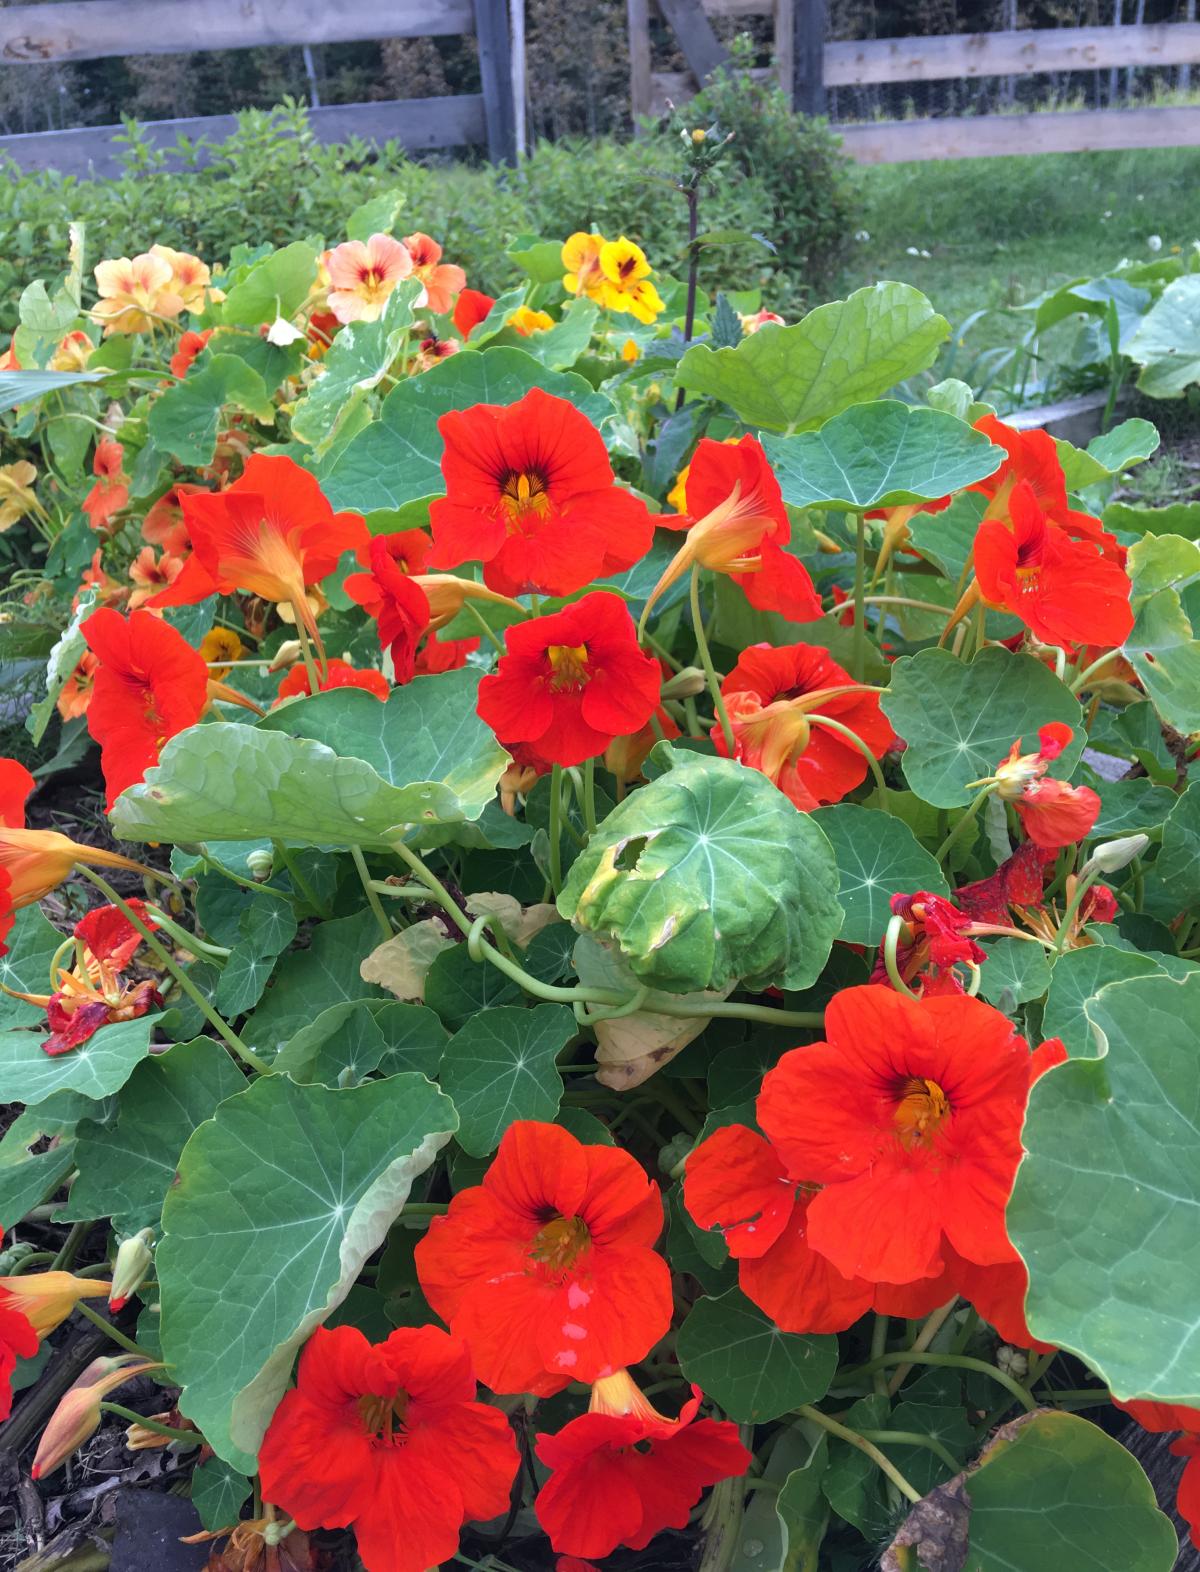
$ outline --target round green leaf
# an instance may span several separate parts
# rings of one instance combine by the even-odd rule
[[[1008,1212],[1009,1233],[1031,1271],[1026,1316],[1035,1337],[1080,1355],[1123,1400],[1143,1397],[1200,1406],[1200,1125],[1200,972],[1181,979],[1153,975],[1110,984],[1087,1003],[1086,1014],[1096,1032],[1101,1058],[1072,1060],[1045,1074],[1032,1088],[1023,1138],[1028,1154],[1021,1165]]]
[[[1002,936],[983,945],[988,957],[982,966],[980,993],[988,1002],[1011,1013],[1014,1007],[1045,995],[1051,980],[1051,970],[1041,944]]]
[[[217,1454],[244,1472],[252,1474],[258,1445],[285,1386],[298,1348],[344,1299],[367,1258],[378,1249],[405,1202],[413,1179],[428,1168],[457,1126],[453,1106],[425,1077],[410,1073],[344,1090],[296,1085],[283,1075],[267,1076],[224,1104],[191,1137],[180,1158],[178,1183],[168,1194],[157,1261],[162,1303],[162,1344],[171,1379],[183,1386],[180,1408],[200,1426]]]
[[[97,1101],[123,1086],[138,1063],[147,1055],[157,1015],[101,1027],[90,1039],[68,1053],[52,1057],[42,1050],[43,1035],[27,1029],[0,1033],[0,1102],[39,1103],[59,1091],[73,1091]]]
[[[332,1086],[357,1084],[374,1070],[388,1075],[407,1070],[417,1071],[432,1080],[437,1076],[448,1033],[433,1010],[420,1005],[375,998],[350,1000],[327,1008],[288,1041],[274,1060],[274,1069],[300,1082],[317,1082]]]
[[[1178,800],[1174,792],[1147,779],[1139,777],[1115,782],[1099,782],[1096,788],[1101,798],[1101,812],[1088,838],[1093,841],[1114,838],[1154,829],[1165,821],[1172,812]]]
[[[49,969],[51,960],[65,937],[46,918],[37,904],[22,908],[16,912],[12,928],[7,937],[8,952],[0,956],[0,982],[7,988],[19,992],[45,994],[50,983]],[[0,1026],[13,1027],[45,1023],[46,1015],[42,1007],[0,993]]]
[[[1138,388],[1153,398],[1179,398],[1188,386],[1200,379],[1200,277],[1188,274],[1171,282],[1143,319],[1136,332],[1124,347],[1130,358],[1143,368],[1138,379]]]
[[[774,984],[796,990],[810,986],[820,974],[842,922],[842,910],[834,894],[838,877],[831,847],[811,815],[801,814],[764,776],[733,761],[678,751],[659,743],[651,757],[664,771],[608,815],[572,868],[558,900],[558,910],[581,930],[617,946],[639,981],[673,992],[720,989],[742,979],[758,989]]]
[[[1108,984],[1157,973],[1161,970],[1150,956],[1102,944],[1092,944],[1082,948],[1064,952],[1054,963],[1043,1016],[1042,1031],[1045,1038],[1060,1038],[1072,1058],[1095,1058],[1098,1051],[1087,1012],[1088,1003]]]
[[[1073,741],[1051,767],[1051,774],[1068,779],[1085,742],[1079,701],[1038,659],[991,646],[966,665],[945,649],[930,648],[895,662],[890,686],[880,699],[883,710],[907,746],[902,758],[904,775],[915,793],[929,804],[945,808],[961,806],[972,798],[968,783],[991,775],[1019,737],[1028,751],[1037,751],[1037,730],[1050,722],[1064,722],[1076,729]]]
[[[1003,450],[993,445],[985,435],[951,414],[890,400],[858,404],[827,421],[820,429],[791,436],[764,436],[763,445],[776,472],[785,502],[797,507],[830,507],[859,510],[915,503],[941,497],[992,474],[1004,459]]]
[[[229,290],[222,307],[222,320],[229,325],[256,326],[273,322],[279,316],[289,318],[297,312],[307,296],[317,276],[317,252],[305,242],[297,241],[262,258]]]
[[[699,1299],[678,1332],[677,1353],[684,1375],[699,1386],[733,1419],[747,1423],[765,1422],[824,1396],[837,1367],[838,1345],[836,1336],[787,1334],[779,1329],[736,1288],[717,1298]]]
[[[1084,1418],[1066,1413],[1039,1412],[1020,1424],[1012,1438],[998,1441],[966,1483],[970,1501],[969,1548],[962,1572],[1142,1572],[1171,1572],[1179,1549],[1171,1522],[1157,1509],[1153,1488],[1137,1461],[1120,1444]]]
[[[676,372],[677,385],[724,401],[748,425],[789,432],[813,428],[852,405],[875,398],[931,364],[951,329],[921,292],[903,283],[881,282],[811,311],[798,324],[748,336],[735,348],[714,349],[696,344],[683,355]]]
[[[393,691],[386,703],[361,690],[340,689],[319,694],[273,711],[256,726],[227,723],[197,725],[171,739],[145,782],[122,793],[112,813],[115,832],[124,839],[178,842],[270,838],[305,846],[385,846],[408,826],[418,826],[421,844],[437,844],[450,824],[479,818],[508,757],[474,711],[479,672],[464,669],[418,679]]]
[[[832,845],[840,881],[838,897],[846,916],[838,938],[844,942],[869,945],[881,942],[891,915],[890,899],[895,894],[927,891],[947,897],[950,891],[941,867],[904,822],[884,812],[844,803],[814,811],[812,815]]]
[[[554,1121],[564,1088],[556,1066],[557,1056],[579,1032],[572,1010],[563,1005],[543,1004],[531,1010],[512,1005],[482,1010],[450,1039],[442,1057],[440,1082],[459,1114],[458,1143],[470,1156],[484,1157],[496,1150],[505,1131],[516,1120]]]
[[[274,1054],[333,1005],[349,1001],[382,998],[382,991],[361,979],[361,963],[378,942],[378,929],[371,913],[366,909],[354,915],[315,926],[308,949],[290,952],[279,965],[269,992],[242,1028],[242,1036],[252,1046]]]
[[[1175,799],[1163,826],[1162,849],[1154,865],[1156,881],[1160,881],[1179,911],[1200,901],[1200,781],[1194,781],[1181,796]]]
[[[243,1506],[251,1494],[251,1482],[246,1476],[216,1456],[209,1458],[194,1469],[191,1480],[190,1495],[205,1530],[213,1533],[237,1524]]]
[[[1123,648],[1161,719],[1186,735],[1200,728],[1200,643],[1192,620],[1196,613],[1195,585],[1200,581],[1200,544],[1174,535],[1146,536],[1129,549],[1128,570],[1132,583],[1131,602],[1136,622]]]
[[[210,355],[183,380],[168,388],[152,402],[147,420],[149,432],[157,448],[187,464],[202,466],[212,463],[218,432],[230,404],[264,419],[273,419],[274,409],[261,376],[240,357],[229,354]]]

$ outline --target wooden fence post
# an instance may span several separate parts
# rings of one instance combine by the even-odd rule
[[[796,111],[811,115],[823,115],[827,109],[824,79],[824,54],[826,23],[826,0],[795,0],[793,46],[794,68],[793,106]]]
[[[513,96],[512,71],[512,53],[507,0],[474,0],[480,71],[486,118],[488,157],[494,163],[516,163],[516,114]]]
[[[651,53],[649,31],[649,0],[627,0],[627,19],[630,66],[630,86],[631,114],[636,134],[640,134],[639,121],[652,112]]]
[[[658,0],[659,7],[672,30],[700,88],[704,87],[710,74],[727,59],[727,52],[716,36],[700,0]]]
[[[792,103],[794,88],[794,35],[796,0],[774,0],[774,55],[775,69],[779,86]]]

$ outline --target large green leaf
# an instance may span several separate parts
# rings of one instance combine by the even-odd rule
[[[803,1403],[815,1402],[825,1395],[838,1364],[838,1344],[835,1336],[784,1333],[736,1288],[716,1298],[701,1298],[692,1309],[677,1335],[677,1353],[684,1375],[703,1389],[731,1418],[746,1423],[760,1423],[776,1418]]]
[[[868,945],[880,943],[891,915],[890,899],[895,894],[927,891],[948,897],[950,891],[941,867],[904,822],[888,813],[844,803],[817,810],[812,816],[829,839],[837,863],[840,883],[838,897],[846,916],[838,936],[843,942]]]
[[[458,1142],[471,1156],[484,1157],[495,1151],[509,1125],[518,1120],[554,1121],[564,1087],[554,1061],[578,1031],[573,1012],[566,1005],[544,1004],[530,1010],[511,1005],[482,1010],[450,1039],[442,1057],[440,1082],[459,1114]]]
[[[1132,581],[1131,604],[1137,620],[1123,648],[1162,719],[1185,735],[1200,729],[1200,643],[1195,630],[1200,611],[1200,544],[1174,535],[1146,536],[1129,549],[1128,569]]]
[[[231,325],[254,326],[272,323],[278,317],[289,318],[299,311],[317,277],[317,252],[305,242],[297,241],[267,256],[255,264],[240,281],[229,290],[222,307],[222,321]]]
[[[640,982],[675,992],[721,988],[744,978],[754,987],[808,988],[820,974],[843,918],[835,893],[838,877],[830,844],[811,816],[801,814],[764,776],[733,761],[686,753],[659,743],[651,758],[663,772],[610,813],[573,866],[558,900],[559,911],[581,930],[616,945]]]
[[[1158,1510],[1153,1488],[1137,1461],[1116,1441],[1087,1419],[1067,1413],[1039,1412],[1019,1424],[1014,1435],[998,1440],[966,1482],[970,1501],[969,1548],[961,1572],[1116,1572],[1171,1572],[1179,1548],[1169,1520]]]
[[[1086,1006],[1101,1057],[1068,1061],[1041,1078],[1032,1089],[1023,1138],[1028,1154],[1020,1167],[1008,1214],[1011,1237],[1031,1270],[1025,1316],[1035,1336],[1077,1354],[1098,1372],[1121,1400],[1143,1397],[1200,1406],[1200,1019],[1200,972],[1178,980],[1163,976],[1138,977],[1104,987]]]
[[[1137,331],[1124,347],[1132,361],[1143,368],[1138,379],[1138,388],[1153,398],[1180,398],[1188,386],[1200,380],[1200,275],[1188,274],[1170,284],[1144,318]]]
[[[388,298],[378,321],[353,323],[338,332],[323,361],[320,375],[292,412],[292,434],[317,448],[318,455],[326,450],[340,428],[366,396],[382,380],[399,353],[414,320],[413,304],[423,287],[418,279],[402,281]]]
[[[171,1378],[182,1386],[181,1407],[201,1427],[217,1454],[245,1473],[254,1473],[254,1457],[301,1344],[344,1299],[365,1261],[381,1244],[405,1202],[413,1179],[428,1168],[457,1126],[453,1106],[425,1077],[410,1073],[344,1090],[296,1085],[284,1076],[267,1076],[224,1104],[192,1135],[180,1158],[178,1183],[167,1196],[157,1263],[162,1303],[162,1343]]]
[[[694,344],[681,359],[675,375],[678,386],[724,401],[746,424],[789,433],[813,428],[853,405],[876,397],[930,365],[951,329],[920,291],[903,283],[881,282],[853,293],[848,299],[818,307],[793,326],[747,336],[736,348],[714,349]]]
[[[1065,952],[1054,963],[1043,1016],[1042,1031],[1045,1038],[1060,1038],[1072,1058],[1093,1058],[1097,1056],[1097,1045],[1087,1011],[1095,996],[1109,984],[1143,976],[1162,974],[1162,970],[1150,955],[1094,942],[1082,948]]]
[[[1074,491],[1116,475],[1132,465],[1142,462],[1157,450],[1160,440],[1158,432],[1151,422],[1137,417],[1122,422],[1111,430],[1095,437],[1083,451],[1060,439],[1056,443],[1067,489]]]
[[[166,1054],[139,1063],[119,1097],[119,1114],[115,1129],[84,1120],[77,1131],[76,1162],[80,1174],[60,1215],[69,1220],[111,1216],[118,1231],[127,1234],[158,1223],[163,1201],[174,1180],[180,1153],[196,1126],[211,1116],[219,1103],[245,1089],[245,1078],[225,1047],[208,1037],[174,1045]]]
[[[474,711],[479,672],[466,669],[421,678],[393,691],[385,703],[359,689],[330,690],[270,712],[257,726],[226,723],[199,725],[170,740],[147,780],[123,794],[112,812],[116,832],[125,839],[181,842],[268,838],[309,846],[385,846],[413,825],[423,845],[447,838],[444,827],[480,817],[508,757]]]
[[[416,1071],[435,1080],[449,1035],[434,1011],[422,1005],[377,998],[358,998],[330,1006],[288,1040],[274,1062],[274,1068],[300,1082],[318,1082],[332,1086],[356,1085],[374,1070],[389,1075],[404,1070]]]
[[[355,915],[320,924],[313,930],[308,948],[290,952],[279,965],[265,998],[241,1028],[243,1037],[253,1046],[274,1054],[334,1005],[361,999],[382,999],[382,991],[361,979],[361,963],[378,942],[378,929],[371,913],[365,909]]]
[[[1111,782],[1096,781],[1096,788],[1101,798],[1101,812],[1089,836],[1090,840],[1105,840],[1150,830],[1162,824],[1172,812],[1178,799],[1172,790],[1141,777]]]
[[[882,708],[907,746],[902,758],[904,775],[915,793],[929,804],[949,809],[970,801],[969,783],[992,774],[1019,737],[1028,751],[1037,752],[1037,730],[1051,721],[1064,722],[1075,729],[1075,738],[1050,769],[1053,775],[1069,778],[1085,742],[1079,702],[1053,674],[1035,658],[991,646],[966,665],[945,649],[928,649],[894,662],[890,687],[881,699]]]
[[[765,436],[762,443],[774,468],[786,502],[797,507],[828,507],[859,510],[915,503],[941,497],[994,473],[1005,457],[983,434],[952,415],[891,400],[883,400],[854,406],[826,422],[820,429],[789,436]]]
[[[811,1442],[808,1460],[790,1471],[776,1499],[776,1510],[786,1535],[786,1557],[780,1572],[818,1572],[820,1548],[828,1522],[828,1511],[821,1485],[828,1462],[828,1433],[820,1430]]]
[[[1163,827],[1161,853],[1153,865],[1156,878],[1179,912],[1200,901],[1200,781],[1193,781],[1182,795],[1176,799]]]
[[[498,347],[451,356],[420,376],[404,380],[384,401],[380,417],[355,436],[321,474],[322,484],[335,507],[367,512],[379,509],[393,509],[420,498],[441,493],[445,489],[441,469],[443,442],[436,423],[442,414],[482,403],[510,405],[536,386],[571,402],[596,423],[612,412],[612,403],[577,374],[549,370],[522,349]]]
[[[42,397],[51,392],[57,392],[77,384],[97,382],[103,380],[105,372],[61,372],[34,370],[5,371],[0,371],[0,413]]]
[[[42,1049],[43,1035],[27,1029],[0,1033],[0,1102],[38,1104],[59,1091],[74,1091],[92,1099],[101,1099],[124,1085],[136,1065],[146,1056],[157,1016],[146,1016],[139,1019],[104,1026],[80,1046],[63,1055],[49,1056]]]
[[[7,953],[0,955],[0,983],[14,991],[46,995],[51,989],[50,962],[65,937],[46,918],[37,904],[18,910],[7,940]],[[44,1008],[0,993],[0,1026],[7,1028],[46,1022]]]
[[[240,358],[229,354],[214,354],[158,397],[150,406],[148,430],[157,447],[187,465],[202,466],[212,463],[219,428],[228,418],[225,408],[232,406],[269,421],[274,411],[261,376]]]

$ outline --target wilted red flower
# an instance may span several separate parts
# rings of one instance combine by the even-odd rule
[[[454,308],[452,319],[456,331],[466,340],[473,328],[486,319],[495,304],[495,299],[480,291],[465,287],[460,293]]]
[[[975,919],[945,898],[932,892],[919,891],[912,894],[895,894],[889,903],[892,913],[903,918],[908,931],[896,948],[896,968],[904,983],[923,996],[933,993],[962,993],[964,989],[953,969],[957,963],[983,964],[987,953],[969,936]],[[891,987],[881,948],[871,979],[873,983]]]
[[[467,276],[461,266],[442,262],[443,247],[421,231],[404,237],[403,243],[411,256],[414,276],[420,279],[425,288],[427,309],[436,314],[448,313],[454,297],[464,289]]]
[[[432,543],[421,529],[374,536],[365,552],[360,549],[359,558],[369,563],[369,572],[350,574],[343,583],[345,591],[377,622],[381,646],[389,649],[397,683],[406,684],[413,676],[417,644],[431,623],[430,604],[423,590],[411,578],[421,572]]]
[[[118,906],[105,905],[93,909],[77,922],[73,930],[74,936],[82,941],[96,962],[107,966],[116,972],[124,970],[143,941],[143,935]],[[150,931],[155,931],[158,925],[150,916],[144,901],[134,898],[126,904]]]
[[[862,752],[835,730],[810,721],[810,714],[828,715],[854,733],[877,759],[889,748],[893,737],[892,727],[881,712],[877,695],[865,691],[821,646],[800,644],[775,648],[763,643],[746,649],[721,685],[735,740],[735,757],[766,775],[803,811],[840,800],[864,780],[869,766]],[[722,728],[717,724],[710,733],[719,753],[728,755]]]
[[[169,360],[169,367],[173,375],[180,379],[184,378],[191,366],[203,351],[211,337],[213,329],[203,331],[187,330],[182,334],[175,352]]]
[[[467,663],[468,657],[479,649],[481,644],[481,638],[442,640],[430,634],[424,641],[415,659],[414,675],[430,675],[463,668]]]
[[[615,738],[634,734],[648,723],[660,700],[659,663],[640,649],[632,620],[623,600],[614,593],[594,592],[554,613],[507,629],[507,653],[500,658],[496,672],[481,679],[477,704],[478,712],[504,745],[521,742],[535,759],[567,766],[602,754]]]
[[[399,1329],[375,1345],[354,1327],[316,1330],[300,1357],[296,1387],[283,1396],[266,1434],[258,1457],[263,1499],[291,1514],[301,1529],[351,1526],[366,1572],[423,1572],[454,1557],[465,1521],[490,1519],[506,1509],[520,1459],[508,1421],[498,1409],[477,1401],[476,1382],[468,1349],[456,1338],[432,1326]]]
[[[1027,840],[989,877],[960,887],[954,894],[957,902],[976,924],[1009,925],[1009,907],[1029,908],[1041,904],[1045,880],[1046,850]]]
[[[101,765],[106,784],[109,811],[122,791],[143,779],[147,770],[156,764],[165,741],[197,722],[208,700],[208,669],[202,656],[169,624],[145,610],[133,611],[127,619],[106,607],[88,617],[80,630],[99,663],[87,716],[89,732],[101,746]]]
[[[667,1330],[673,1305],[667,1264],[652,1248],[664,1222],[660,1192],[633,1157],[616,1147],[583,1144],[561,1126],[519,1120],[509,1127],[481,1184],[457,1192],[445,1217],[435,1218],[415,1250],[419,1281],[431,1306],[469,1346],[481,1378],[493,1391],[551,1395],[572,1380],[592,1382],[642,1358]]]
[[[732,1422],[695,1418],[702,1393],[695,1385],[678,1418],[672,1421],[653,1408],[624,1369],[594,1384],[589,1411],[555,1433],[539,1435],[536,1446],[538,1457],[552,1473],[536,1499],[536,1513],[555,1550],[578,1556],[605,1556],[622,1544],[640,1551],[664,1528],[684,1528],[704,1489],[720,1480],[744,1474],[753,1460]]]
[[[121,443],[105,436],[97,445],[93,458],[93,472],[98,478],[81,505],[93,530],[107,533],[116,514],[126,507],[129,501],[128,477],[123,472],[124,451]]]
[[[777,480],[759,442],[749,434],[733,445],[702,438],[687,469],[686,488],[687,514],[660,518],[664,527],[687,530],[687,538],[647,599],[642,621],[664,590],[695,565],[731,576],[755,608],[778,611],[793,621],[810,621],[822,615],[821,600],[805,567],[783,549],[790,538],[790,523]]]
[[[386,700],[392,688],[383,673],[371,668],[357,669],[347,662],[336,657],[326,660],[324,672],[318,671],[321,692],[337,688],[358,688],[371,693],[381,700]],[[312,691],[307,668],[302,662],[291,667],[280,682],[276,704],[288,698],[301,695],[310,695]]]
[[[18,1310],[0,1306],[0,1421],[8,1419],[12,1406],[12,1379],[18,1359],[31,1359],[37,1354],[39,1346],[38,1335],[24,1314]]]
[[[1016,615],[1042,643],[1064,647],[1078,644],[1121,645],[1132,629],[1131,584],[1122,564],[1104,555],[1101,544],[1091,538],[1077,540],[1050,518],[1040,505],[1031,483],[1023,480],[1016,483],[1007,497],[1008,518],[986,517],[975,536],[974,559],[979,589],[985,600]]]
[[[1069,726],[1056,722],[1043,727],[1039,730],[1039,751],[1035,754],[1020,754],[1022,738],[1015,741],[1006,760],[996,768],[997,795],[1007,801],[1012,801],[1029,839],[1044,848],[1055,848],[1075,843],[1086,837],[1099,816],[1101,805],[1100,797],[1088,786],[1075,787],[1046,775],[1049,766],[1070,743],[1073,733]]]
[[[1021,1153],[1020,1134],[1030,1080],[1030,1054],[1005,1016],[982,1001],[964,996],[910,999],[880,987],[848,988],[833,998],[826,1012],[826,1041],[789,1052],[765,1078],[757,1104],[758,1120],[790,1174],[824,1186],[808,1205],[808,1241],[845,1276],[903,1285],[942,1271],[944,1238],[968,1261],[987,1266],[1016,1259],[1005,1229],[1005,1209]]]
[[[437,425],[446,445],[442,463],[447,495],[431,504],[435,566],[452,567],[467,561],[482,561],[485,584],[508,596],[527,592],[568,595],[605,575],[626,570],[643,557],[652,543],[653,521],[644,504],[616,484],[603,439],[588,419],[568,401],[535,388],[510,406],[482,404],[443,415]]]

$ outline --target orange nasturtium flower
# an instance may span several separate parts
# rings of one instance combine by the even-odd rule
[[[85,369],[96,347],[87,333],[81,330],[73,330],[65,335],[59,343],[49,362],[49,369],[62,372],[81,371]]]
[[[131,583],[136,586],[129,598],[128,605],[131,610],[138,608],[163,588],[170,586],[184,568],[184,559],[166,552],[157,555],[152,546],[147,545],[141,548],[128,569]]]
[[[0,1277],[0,1310],[20,1312],[28,1320],[39,1340],[58,1328],[67,1318],[81,1299],[108,1297],[110,1285],[107,1281],[77,1277],[65,1271],[49,1271],[9,1277]]]
[[[105,260],[96,265],[94,272],[100,298],[92,310],[92,318],[103,325],[104,336],[152,331],[157,319],[177,317],[184,308],[184,299],[177,286],[171,263],[166,256],[151,251],[134,257]]]
[[[650,279],[652,270],[643,251],[633,242],[622,236],[618,240],[604,242],[599,253],[599,264],[602,281],[601,303],[610,311],[632,315],[643,324],[651,324],[666,307]]]
[[[98,663],[95,656],[86,650],[74,670],[63,685],[56,702],[57,711],[63,720],[71,720],[85,714],[90,703],[95,673]]]
[[[375,233],[365,242],[354,240],[344,242],[325,254],[323,260],[329,276],[328,306],[340,323],[378,320],[386,302],[398,282],[411,276],[414,271],[414,259],[405,244],[385,234]]]
[[[36,497],[33,489],[38,473],[34,465],[23,460],[0,467],[0,534],[9,529],[36,506]]]
[[[1000,799],[1012,802],[1029,839],[1043,848],[1057,848],[1075,843],[1086,837],[1099,816],[1102,802],[1094,790],[1047,777],[1048,767],[1071,744],[1073,729],[1060,721],[1039,728],[1039,752],[1021,755],[1021,738],[1013,743],[1009,756],[999,765],[991,780]],[[986,785],[989,780],[971,784]]]
[[[466,274],[459,265],[442,262],[443,248],[429,236],[420,231],[404,237],[403,244],[411,255],[413,276],[420,279],[425,288],[427,308],[435,314],[445,314],[450,311],[454,297],[462,291],[466,284]]]
[[[97,479],[82,504],[92,529],[107,534],[112,534],[112,521],[129,503],[128,478],[123,470],[124,450],[119,442],[107,436],[98,441],[93,460],[93,471]]]
[[[602,234],[581,232],[574,232],[562,245],[561,259],[566,272],[562,282],[567,293],[603,302],[606,283],[600,264],[601,251],[606,243]]]
[[[508,317],[507,324],[523,336],[528,336],[536,332],[544,331],[554,326],[554,320],[548,313],[522,305]]]
[[[193,254],[180,252],[161,244],[153,244],[150,249],[150,254],[166,262],[171,271],[172,290],[182,300],[184,308],[190,311],[202,310],[205,303],[205,295],[210,283],[211,276],[209,267]]]

